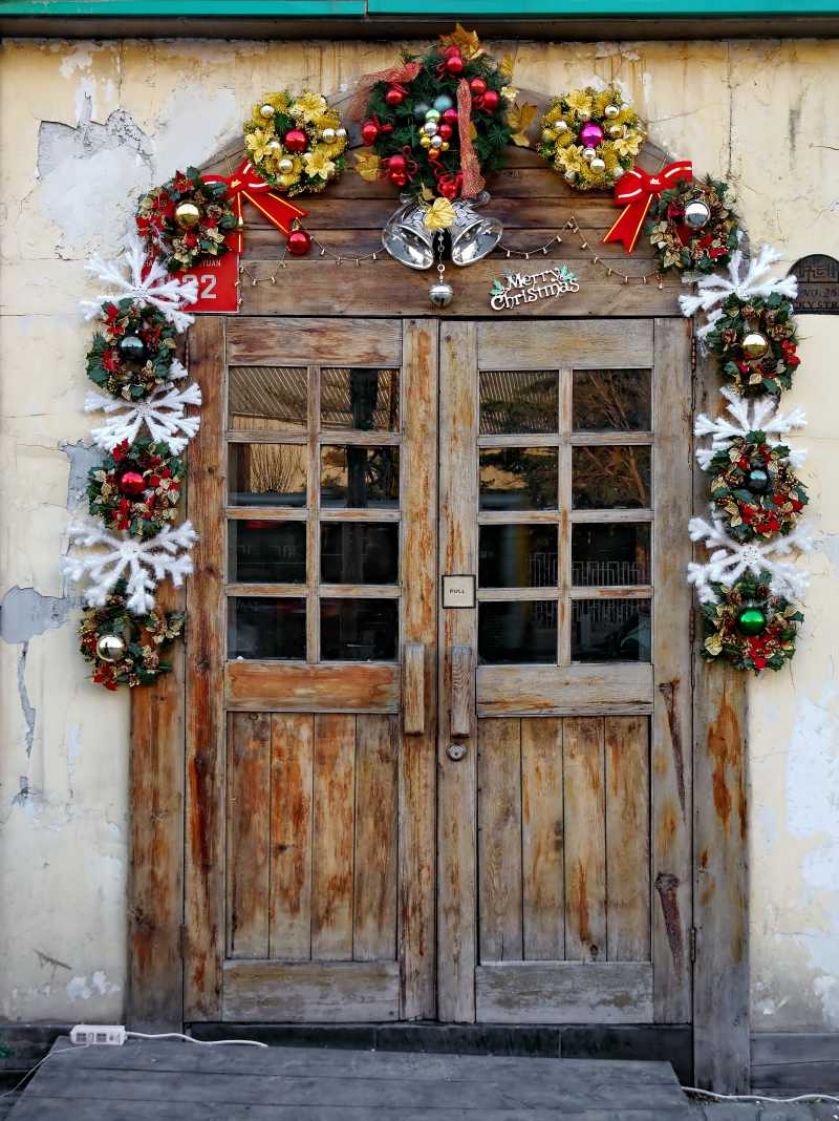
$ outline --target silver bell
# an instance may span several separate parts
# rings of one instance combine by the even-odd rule
[[[435,261],[433,234],[424,224],[425,209],[412,201],[396,211],[385,226],[382,237],[383,246],[391,256],[408,267],[421,270],[431,267]],[[455,222],[448,229],[451,241],[451,261],[458,266],[467,266],[483,258],[495,248],[503,235],[503,227],[498,220],[480,216],[468,200],[454,200]]]
[[[429,296],[432,307],[439,309],[446,308],[451,304],[453,296],[453,287],[446,281],[441,277],[430,286],[429,291]]]
[[[451,257],[453,264],[463,267],[470,265],[488,255],[497,245],[503,234],[503,226],[497,219],[484,217],[477,214],[471,204],[463,200],[456,200],[454,204],[456,220],[450,230],[452,242]]]
[[[419,270],[429,269],[434,263],[434,253],[432,241],[432,233],[422,224],[423,212],[421,207],[412,201],[397,210],[388,221],[383,231],[382,238],[382,245],[392,257],[407,267]]]

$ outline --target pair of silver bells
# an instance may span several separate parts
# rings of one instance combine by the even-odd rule
[[[382,243],[387,252],[399,262],[413,269],[425,270],[440,262],[439,239],[435,240],[436,231],[429,230],[424,224],[425,209],[412,200],[398,209],[390,218],[383,232]],[[453,202],[455,221],[446,231],[450,239],[450,249],[448,254],[455,265],[465,267],[483,258],[495,248],[503,234],[503,227],[496,219],[481,217],[475,210],[471,202],[460,199]]]

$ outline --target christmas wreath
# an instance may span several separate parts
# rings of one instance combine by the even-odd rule
[[[111,592],[104,606],[89,608],[83,613],[79,629],[81,654],[94,665],[91,681],[113,691],[122,683],[131,687],[151,684],[158,676],[171,670],[171,664],[161,659],[161,652],[182,634],[184,623],[184,614],[155,611],[139,616],[130,612],[126,605],[126,585],[120,582]]]
[[[808,502],[805,486],[798,478],[789,461],[790,449],[784,445],[768,443],[763,433],[753,433],[749,439],[733,439],[728,448],[720,449],[711,457],[707,470],[714,476],[711,483],[711,504],[727,518],[728,532],[733,539],[743,543],[758,538],[769,539],[778,534],[788,534],[796,527],[799,513]]]
[[[727,265],[738,244],[739,219],[734,210],[734,192],[726,183],[714,180],[709,176],[703,181],[681,180],[671,189],[652,196],[647,229],[652,245],[656,249],[662,272],[673,268],[707,274]]]
[[[247,154],[256,172],[277,190],[293,195],[323,191],[328,182],[338,177],[344,167],[347,135],[339,116],[322,95],[307,90],[296,97],[285,91],[266,94],[253,108],[252,116],[244,125]]]
[[[155,387],[168,381],[172,375],[177,331],[165,314],[148,304],[142,305],[129,297],[114,303],[105,303],[102,309],[103,331],[95,335],[87,359],[87,374],[94,383],[115,397],[134,400],[146,397]]]
[[[194,266],[201,258],[222,256],[227,251],[226,235],[238,227],[238,218],[227,199],[227,185],[223,182],[206,182],[194,167],[189,167],[186,172],[179,172],[163,186],[154,188],[140,197],[135,221],[138,232],[147,244],[150,254],[160,260],[169,272],[179,272]]]
[[[777,292],[766,298],[758,296],[745,299],[733,294],[727,297],[705,338],[709,349],[721,358],[721,371],[741,395],[751,396],[766,393],[778,395],[782,389],[790,389],[794,371],[800,363],[797,353],[797,337],[793,306],[790,300]]]
[[[405,55],[403,66],[369,76],[366,87],[370,91],[361,132],[363,142],[374,151],[357,155],[357,172],[370,181],[384,175],[395,186],[425,198],[439,195],[449,199],[476,197],[483,185],[483,175],[503,167],[503,150],[510,141],[513,132],[507,120],[506,105],[515,98],[516,91],[509,85],[510,65],[499,66],[482,48],[476,34],[458,28],[453,34],[444,37],[424,56]]]
[[[646,135],[646,130],[633,108],[625,102],[617,87],[611,86],[601,91],[588,87],[571,91],[554,100],[542,119],[539,154],[573,186],[580,190],[609,188],[632,167]]]
[[[724,660],[741,670],[751,670],[758,674],[768,667],[777,671],[794,655],[798,624],[804,619],[803,614],[784,597],[771,592],[769,574],[763,573],[758,578],[741,580],[731,588],[715,585],[716,599],[702,606],[704,637],[702,656],[709,660]]]
[[[126,439],[105,456],[101,467],[93,467],[89,473],[88,497],[90,514],[101,517],[108,529],[125,531],[136,537],[148,538],[158,533],[168,524],[176,521],[183,464],[181,459],[170,455],[166,444],[143,438],[130,445]]]

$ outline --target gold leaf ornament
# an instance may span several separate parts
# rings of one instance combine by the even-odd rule
[[[423,222],[427,229],[434,231],[448,229],[453,225],[456,219],[455,211],[451,201],[443,197],[438,197],[425,211]]]
[[[521,147],[530,147],[531,142],[527,135],[527,131],[535,120],[538,113],[538,106],[526,103],[520,106],[516,104],[509,109],[507,115],[507,122],[513,130],[511,139],[514,144]]]
[[[466,31],[458,22],[454,32],[440,37],[441,47],[454,46],[458,48],[464,59],[468,61],[477,57],[483,52],[477,32],[473,31]]]
[[[368,182],[375,182],[380,176],[380,169],[381,165],[379,156],[372,152],[359,152],[355,154],[355,169],[361,178]]]

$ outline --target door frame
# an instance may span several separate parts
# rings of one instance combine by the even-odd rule
[[[695,1084],[724,1092],[744,1092],[749,1086],[749,936],[746,705],[745,677],[729,667],[710,665],[699,656],[699,641],[693,640],[693,823],[694,931],[690,940],[695,947],[693,1014]],[[207,618],[189,618],[187,644],[176,651],[172,673],[160,677],[152,686],[132,691],[129,772],[129,841],[126,1018],[134,1030],[179,1030],[184,1022],[185,957],[184,888],[186,761],[185,747],[187,726],[202,702],[220,710],[220,690],[214,703],[211,687],[203,699],[192,696],[187,708],[184,688],[186,657],[200,667],[208,684],[218,668],[209,665],[205,633]],[[217,404],[223,320],[205,316],[190,333],[190,371],[204,393],[203,425],[222,422]],[[718,378],[710,360],[694,363],[693,412],[713,410],[718,399]],[[212,823],[204,820],[191,823],[197,834],[192,840],[206,870],[217,855],[206,846]],[[192,787],[208,780],[214,770],[209,744],[188,775]],[[205,501],[214,500],[214,465],[200,463],[200,455],[190,454],[189,473],[205,472]],[[694,463],[694,510],[705,512],[707,479]],[[169,609],[185,605],[184,594],[164,584],[158,595],[159,606]],[[701,634],[701,618],[695,605],[687,621],[692,634]],[[207,932],[212,938],[218,920],[211,908],[207,913]],[[668,717],[676,701],[663,693]],[[633,306],[625,311],[635,319],[646,317]],[[219,594],[210,582],[201,597]],[[200,542],[194,559],[200,569]],[[259,314],[272,313],[262,304]],[[455,310],[445,321],[459,318]],[[678,315],[674,297],[672,316]]]

